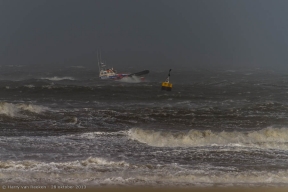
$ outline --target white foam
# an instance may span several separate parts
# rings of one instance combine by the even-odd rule
[[[42,88],[51,89],[53,88],[53,84],[51,85],[43,85]]]
[[[96,158],[90,157],[85,160],[80,161],[60,162],[52,162],[48,163],[36,161],[29,160],[19,161],[0,161],[0,170],[4,171],[12,171],[19,170],[23,171],[27,170],[40,171],[64,171],[68,169],[76,171],[79,170],[85,170],[88,168],[96,168],[100,166],[121,167],[129,166],[129,164],[123,161],[116,162],[107,160],[102,158]]]
[[[140,142],[145,143],[151,146],[164,147],[187,147],[210,146],[232,146],[245,147],[268,148],[286,150],[288,150],[288,128],[274,128],[270,127],[260,130],[256,131],[242,132],[237,131],[229,132],[224,131],[220,132],[214,132],[210,130],[193,130],[193,129],[188,132],[179,132],[175,133],[167,131],[163,131],[145,130],[140,128],[136,128],[130,129],[128,134],[131,139],[136,140]]]
[[[272,172],[264,171],[246,171],[244,172],[222,172],[216,173],[218,172],[207,174],[201,174],[197,173],[184,175],[177,175],[177,177],[172,177],[170,181],[173,182],[178,182],[180,181],[184,183],[206,183],[215,184],[230,185],[234,186],[236,185],[245,186],[248,184],[257,184],[262,186],[266,184],[274,185],[285,184],[287,185],[288,181],[288,172],[286,171],[270,171]]]
[[[24,85],[24,87],[31,88],[35,88],[35,86],[31,84],[27,85]]]
[[[79,136],[79,137],[87,139],[92,139],[96,138],[100,136],[117,136],[121,135],[119,136],[127,135],[128,132],[126,131],[119,131],[117,132],[94,132],[84,133]]]
[[[53,77],[44,77],[40,79],[44,79],[52,81],[56,81],[67,80],[76,80],[72,77],[59,77],[55,76]]]

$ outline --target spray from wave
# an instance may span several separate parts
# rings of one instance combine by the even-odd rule
[[[136,140],[142,143],[146,143],[147,145],[159,147],[191,147],[220,145],[221,146],[232,146],[245,147],[268,148],[286,150],[288,150],[288,128],[275,128],[269,127],[264,129],[256,131],[242,132],[237,131],[229,132],[224,131],[220,132],[213,132],[210,130],[191,130],[188,132],[176,132],[162,131],[146,130],[139,128],[134,128],[129,130],[129,135],[131,139]]]
[[[36,105],[23,103],[16,104],[4,102],[0,102],[0,114],[5,115],[11,117],[20,117],[22,112],[28,111],[29,112],[36,113],[38,114],[48,110],[48,108],[43,106]]]
[[[120,82],[131,83],[138,83],[142,82],[142,79],[141,78],[136,76],[131,76],[133,77],[125,77],[119,80]]]

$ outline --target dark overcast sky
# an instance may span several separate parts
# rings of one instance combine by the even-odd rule
[[[203,67],[207,68],[218,67],[232,68],[242,66],[288,69],[288,1],[284,0],[168,0],[48,0],[0,0],[0,65],[14,64],[71,65],[81,65],[86,66],[95,64],[96,59],[96,50],[101,48],[104,58],[113,66],[129,65],[144,68],[151,68],[155,66],[180,67]]]

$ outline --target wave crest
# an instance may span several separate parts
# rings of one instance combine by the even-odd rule
[[[139,128],[134,128],[129,130],[129,135],[131,139],[136,140],[142,143],[146,143],[147,145],[159,147],[191,147],[220,145],[221,146],[231,146],[250,147],[265,148],[284,149],[288,149],[288,128],[275,128],[269,127],[264,129],[256,131],[242,132],[237,131],[229,132],[225,131],[219,132],[214,132],[210,130],[191,130],[188,132],[179,132],[175,133],[173,132],[146,130]]]

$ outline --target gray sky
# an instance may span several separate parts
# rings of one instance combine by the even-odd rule
[[[198,67],[207,68],[223,67],[232,69],[236,67],[247,66],[276,69],[287,69],[288,55],[288,1],[283,0],[152,0],[41,0],[0,0],[0,65],[14,64],[65,65],[94,65],[96,61],[96,50],[101,49],[104,57],[113,67],[127,66],[138,67],[142,69],[160,67]]]

